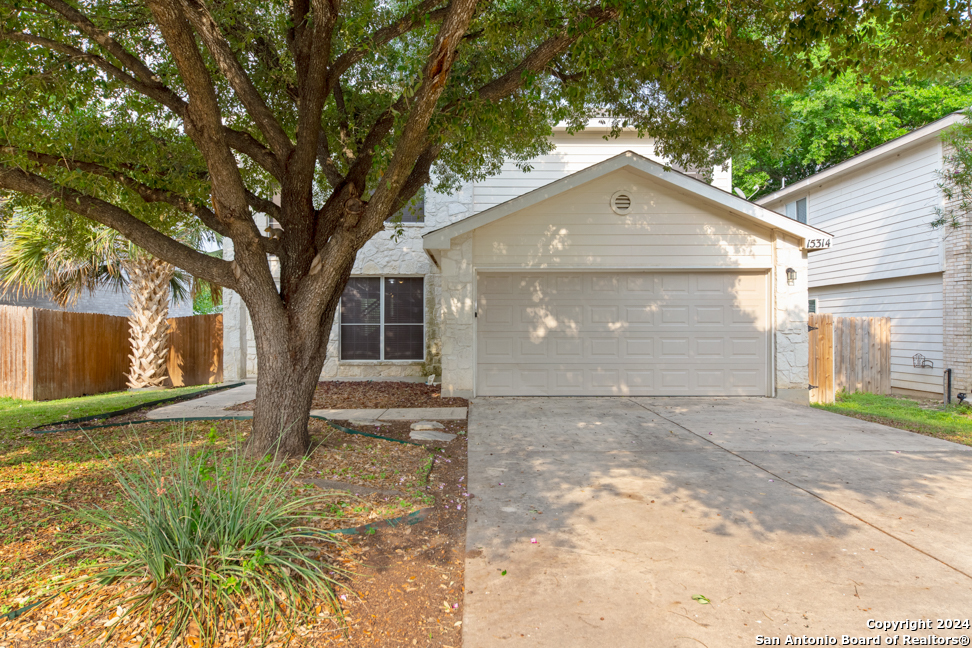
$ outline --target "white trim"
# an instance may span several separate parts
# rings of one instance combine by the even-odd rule
[[[830,168],[799,181],[780,190],[757,200],[757,204],[764,205],[784,200],[799,191],[808,191],[812,185],[818,184],[838,175],[860,166],[875,162],[901,149],[920,142],[959,122],[963,119],[963,113],[955,112],[941,119],[858,155]]]
[[[620,154],[474,215],[423,235],[423,245],[426,250],[449,249],[454,238],[534,205],[610,173],[626,168],[635,170],[690,194],[700,197],[762,226],[780,230],[800,239],[802,247],[808,238],[832,238],[830,234],[819,229],[798,222],[727,192],[674,170],[631,151]]]

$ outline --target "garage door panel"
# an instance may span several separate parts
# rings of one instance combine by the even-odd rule
[[[618,277],[611,275],[596,275],[591,278],[591,289],[596,294],[601,294],[608,293],[612,295],[618,295],[620,284]]]
[[[662,274],[661,277],[661,293],[665,295],[687,295],[689,291],[689,276],[682,274]]]
[[[662,326],[686,326],[689,321],[689,306],[660,305],[659,310],[661,316],[658,323]]]
[[[624,357],[634,360],[644,360],[654,358],[655,337],[638,337],[631,335],[627,335],[622,338],[624,346]]]
[[[620,351],[620,340],[617,338],[611,338],[593,337],[589,339],[590,347],[590,356],[592,359],[611,360],[620,360],[622,357]]]
[[[695,283],[695,294],[708,296],[715,295],[720,296],[726,294],[727,290],[726,279],[726,275],[713,274],[709,275],[701,274],[692,275],[691,280]]]
[[[718,305],[713,305],[709,306],[697,306],[693,308],[693,322],[698,325],[723,326],[725,322],[725,310],[724,306]]]
[[[559,390],[584,390],[584,372],[576,369],[572,370],[555,369],[551,371],[554,378],[554,383]]]
[[[716,369],[714,370],[698,370],[694,372],[695,381],[696,387],[701,390],[716,389],[721,389],[725,382],[725,371]]]
[[[627,275],[624,279],[625,293],[636,293],[641,296],[648,294],[654,294],[657,276],[649,274],[650,275]]]
[[[666,360],[675,359],[689,359],[689,349],[690,341],[688,337],[662,337],[660,340],[660,352],[659,357]]]
[[[714,359],[722,359],[726,357],[725,352],[726,340],[721,336],[716,338],[697,338],[694,340],[695,344],[695,358]]]
[[[729,337],[730,358],[737,359],[757,359],[761,357],[763,346],[763,340],[755,336],[746,338],[734,337]]]
[[[483,395],[766,395],[767,353],[765,274],[623,272],[619,273],[591,273],[482,275],[478,287],[477,392]]]

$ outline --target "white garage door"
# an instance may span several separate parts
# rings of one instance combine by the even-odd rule
[[[477,394],[486,396],[697,395],[767,395],[767,281],[765,273],[654,273],[640,272],[586,273],[480,274],[478,281],[477,340]]]

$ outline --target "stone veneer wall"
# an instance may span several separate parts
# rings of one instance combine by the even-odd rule
[[[441,341],[442,355],[442,396],[472,397],[474,370],[473,351],[475,343],[474,334],[474,324],[475,304],[474,297],[475,275],[473,269],[473,233],[467,233],[452,240],[451,247],[440,261],[442,288],[439,301],[439,309],[443,333]]]
[[[776,392],[778,398],[806,405],[809,401],[809,337],[807,324],[808,320],[808,272],[807,253],[800,249],[797,241],[777,234],[774,243],[776,256],[775,263],[774,307],[776,360]],[[786,268],[793,268],[798,273],[794,287],[787,284]]]
[[[959,392],[969,393],[972,388],[972,227],[968,215],[964,215],[955,228],[948,226],[943,238],[943,348],[944,368],[952,368],[952,396],[953,402]],[[957,199],[944,205],[946,210],[959,207]],[[950,146],[945,145],[943,159],[954,153]]]
[[[394,227],[390,225],[365,244],[357,256],[352,274],[360,276],[421,276],[425,278],[426,298],[433,306],[429,315],[435,320],[427,323],[427,334],[442,331],[444,310],[439,271],[424,250],[422,239],[423,234],[473,214],[473,188],[467,185],[455,194],[447,195],[427,191],[425,199],[425,222],[420,224],[402,223],[403,234],[397,241],[393,239]],[[239,295],[233,291],[224,290],[224,370],[227,381],[256,376],[258,370],[255,345],[249,315]],[[327,359],[321,373],[322,379],[348,377],[414,377],[423,375],[423,361],[339,361],[339,326],[337,315],[328,342]],[[224,258],[233,259],[232,241],[225,239]],[[428,345],[446,352],[441,340],[431,339]],[[261,221],[257,225],[261,230],[266,224]],[[468,359],[471,367],[471,354]]]

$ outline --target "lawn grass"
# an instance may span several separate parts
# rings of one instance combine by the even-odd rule
[[[193,393],[213,387],[211,384],[154,391],[129,392],[125,391],[49,401],[30,401],[4,397],[0,399],[0,432],[18,431],[71,419],[116,411],[149,402]]]
[[[923,404],[911,399],[865,393],[843,394],[838,395],[836,402],[831,404],[813,404],[817,408],[914,432],[972,446],[972,408],[967,406]]]

